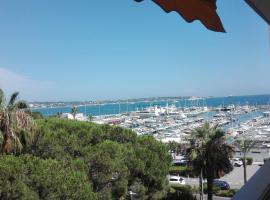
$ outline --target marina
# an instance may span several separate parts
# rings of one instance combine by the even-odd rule
[[[270,148],[270,108],[269,103],[270,95],[257,95],[253,96],[241,96],[235,97],[231,96],[225,97],[210,97],[206,98],[194,97],[179,98],[181,97],[156,98],[144,99],[144,101],[136,100],[118,101],[101,104],[87,105],[86,102],[82,103],[78,103],[78,115],[76,119],[82,121],[86,121],[90,120],[95,123],[102,124],[118,125],[125,128],[131,129],[139,135],[152,135],[158,140],[164,143],[174,142],[183,143],[187,143],[189,137],[193,130],[201,126],[207,122],[212,126],[218,126],[225,131],[229,142],[233,142],[236,138],[245,138],[260,141],[259,148]],[[41,108],[35,108],[32,110],[40,112],[45,116],[60,114],[62,118],[72,119],[70,112],[71,107],[66,103],[61,103],[65,107]]]
[[[98,124],[102,124],[117,125],[134,131],[139,135],[150,135],[163,143],[176,142],[182,144],[188,144],[192,131],[197,128],[201,127],[204,123],[208,123],[212,126],[217,126],[225,131],[227,142],[232,144],[235,140],[242,139],[247,139],[256,140],[257,144],[254,150],[250,152],[250,156],[257,162],[263,162],[264,159],[269,157],[270,141],[270,116],[269,95],[262,95],[260,96],[226,97],[220,98],[196,98],[194,97],[177,100],[178,99],[170,99],[170,101],[160,100],[146,100],[142,102],[112,103],[88,106],[82,105],[78,107],[78,112],[75,119],[81,121],[91,121]],[[73,117],[70,113],[70,107],[52,108],[35,109],[35,111],[39,111],[46,116],[46,113],[60,113],[61,118],[73,119]],[[236,152],[236,156],[240,156],[241,152]]]
[[[268,140],[268,136],[270,135],[270,117],[264,113],[266,113],[270,110],[268,106],[262,106],[258,107],[252,106],[229,106],[221,110],[217,108],[199,107],[181,108],[168,105],[164,107],[153,106],[145,109],[122,114],[98,116],[93,119],[93,122],[100,124],[118,125],[126,128],[131,129],[139,135],[153,135],[156,139],[165,143],[172,142],[184,143],[186,142],[185,138],[191,134],[193,130],[201,126],[207,122],[212,126],[217,126],[226,131],[228,138],[233,138],[242,137],[264,141],[264,147],[268,147],[266,144]]]

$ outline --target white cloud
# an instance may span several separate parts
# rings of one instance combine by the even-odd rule
[[[13,92],[17,91],[20,92],[20,97],[23,99],[30,100],[28,101],[35,100],[40,100],[44,98],[44,91],[48,91],[50,88],[52,84],[50,82],[42,81],[38,81],[17,73],[11,71],[4,68],[0,68],[0,88],[3,89],[6,94],[9,95]]]

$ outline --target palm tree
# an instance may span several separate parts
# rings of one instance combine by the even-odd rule
[[[205,124],[203,127],[196,129],[192,132],[192,135],[193,137],[191,141],[191,148],[188,150],[189,158],[192,164],[194,169],[199,175],[200,195],[200,200],[203,200],[204,191],[203,186],[203,172],[204,160],[201,159],[204,159],[204,148],[206,144],[207,140],[207,134],[204,134],[208,132],[209,126],[208,124]]]
[[[247,159],[246,157],[247,155],[250,151],[257,143],[256,141],[248,139],[238,139],[240,140],[236,140],[235,145],[243,154],[243,160],[244,176],[244,182],[246,185],[247,181],[247,169],[246,171],[247,166],[246,159]]]
[[[213,200],[213,181],[215,178],[219,178],[223,175],[228,173],[232,171],[233,167],[230,161],[232,157],[233,152],[233,148],[229,145],[226,144],[225,139],[225,133],[221,130],[216,127],[218,126],[212,127],[207,123],[204,126],[195,130],[192,135],[193,136],[190,153],[189,153],[194,170],[199,174],[201,174],[201,178],[200,184],[202,190],[202,177],[207,178],[207,184],[208,200]]]
[[[27,137],[31,139],[35,131],[36,126],[34,121],[30,115],[25,112],[25,109],[29,106],[23,101],[17,101],[19,93],[17,91],[11,95],[10,100],[6,104],[4,93],[2,89],[0,89],[0,131],[3,137],[2,149],[2,153],[9,154],[14,150],[18,150],[21,151],[23,147],[26,143]]]
[[[78,110],[76,106],[73,106],[71,110],[71,114],[72,114],[74,121],[76,118],[76,117]]]
[[[61,118],[62,112],[57,112],[56,117],[57,118]]]
[[[91,123],[92,122],[94,118],[94,116],[90,115],[89,114],[88,119]]]

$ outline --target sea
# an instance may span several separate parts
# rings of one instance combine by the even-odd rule
[[[130,112],[135,111],[142,110],[148,107],[155,106],[169,106],[174,105],[179,108],[190,107],[206,107],[204,106],[211,107],[217,107],[222,106],[222,107],[230,105],[240,106],[247,105],[253,106],[266,105],[270,105],[270,95],[248,95],[246,96],[238,96],[216,97],[199,98],[195,99],[183,98],[175,99],[168,101],[145,101],[137,102],[113,103],[94,105],[90,105],[78,106],[78,112],[88,116],[112,115]],[[68,106],[66,107],[45,108],[31,109],[34,111],[42,113],[42,115],[46,117],[54,115],[58,113],[69,113],[72,107]]]

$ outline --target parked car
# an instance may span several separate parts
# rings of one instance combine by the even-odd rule
[[[177,160],[173,160],[172,164],[174,165],[172,166],[186,166],[188,164],[188,160],[184,159],[179,159]]]
[[[234,158],[232,161],[233,166],[236,167],[241,167],[243,164],[242,160],[239,158]]]
[[[228,182],[216,179],[213,181],[213,186],[221,189],[222,190],[229,190],[230,188],[230,186]]]
[[[168,177],[169,181],[169,184],[174,184],[185,185],[185,181],[184,178],[177,176],[170,176]]]

